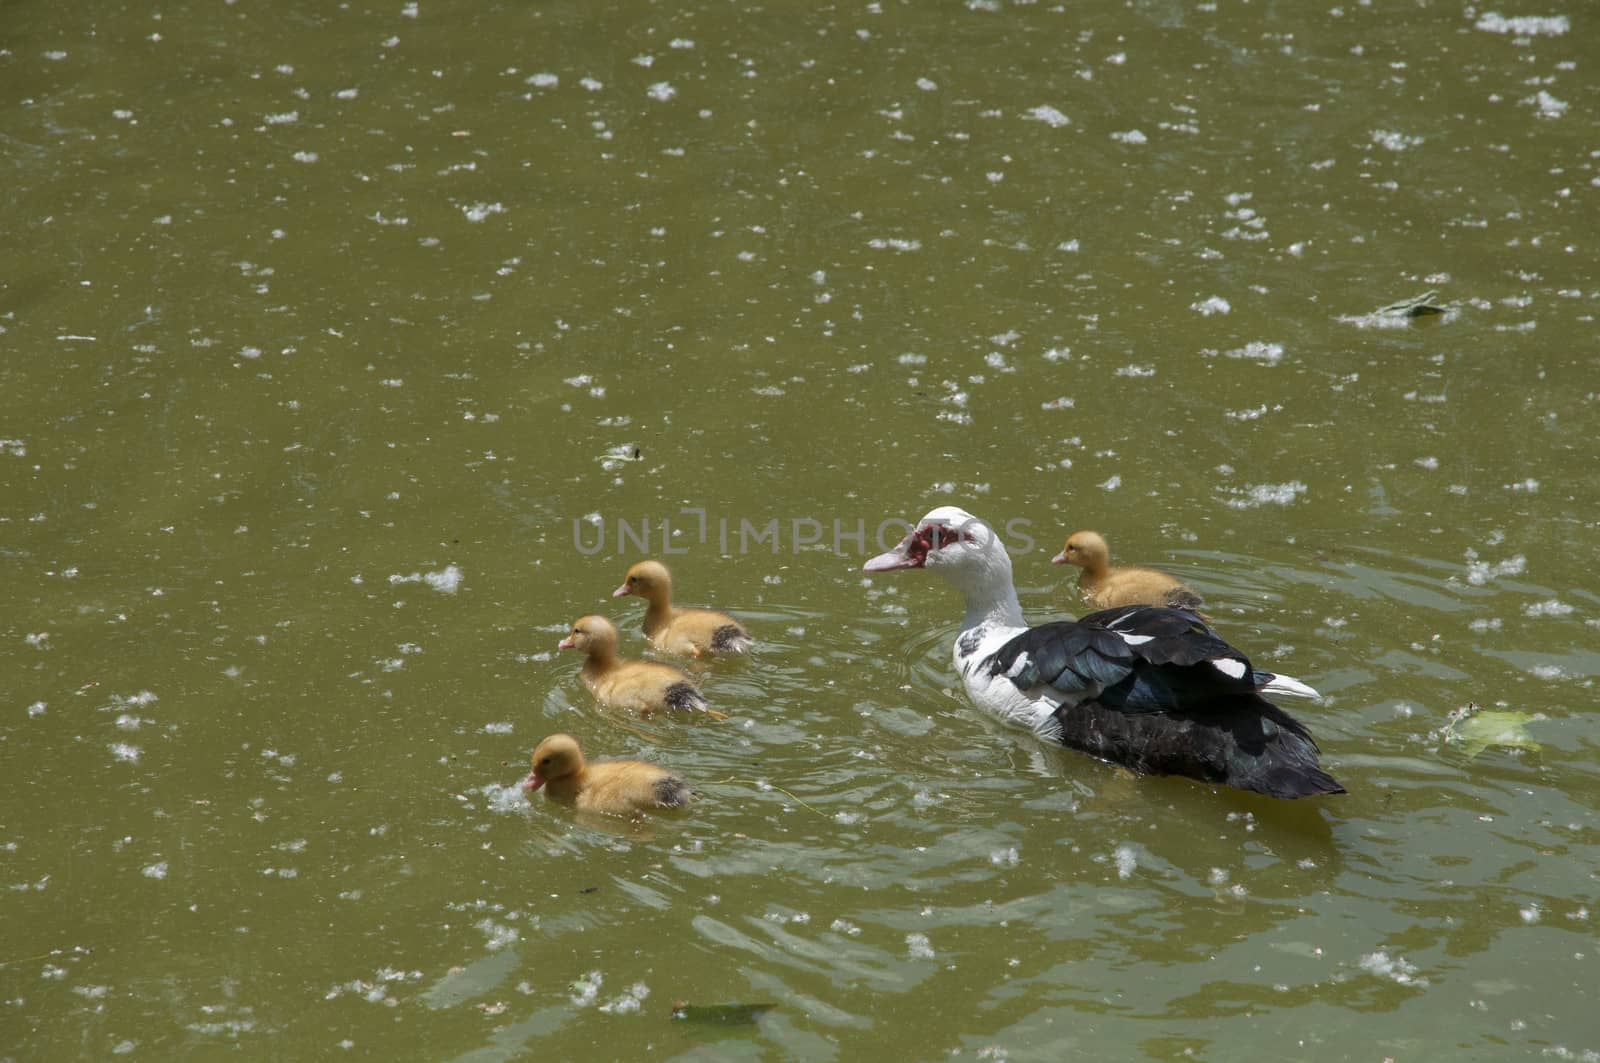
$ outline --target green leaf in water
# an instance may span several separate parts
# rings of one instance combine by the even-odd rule
[[[1513,710],[1480,710],[1470,704],[1454,713],[1444,732],[1445,741],[1461,746],[1468,758],[1475,758],[1490,746],[1514,750],[1538,751],[1540,747],[1527,728],[1527,724],[1541,717]]]

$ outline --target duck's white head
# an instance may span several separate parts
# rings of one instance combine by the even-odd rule
[[[895,548],[866,562],[864,572],[882,572],[923,567],[939,574],[963,593],[969,613],[977,610],[986,612],[1015,600],[1010,559],[1003,542],[991,525],[958,507],[941,505],[927,513]]]

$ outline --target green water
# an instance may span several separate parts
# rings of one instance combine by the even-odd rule
[[[1600,123],[1581,7],[1517,23],[1473,8],[1248,3],[492,4],[67,5],[12,2],[0,33],[6,253],[0,257],[0,751],[6,783],[0,811],[0,1059],[806,1059],[1592,1059],[1597,870],[1596,589]],[[951,502],[1013,527],[1024,607],[1036,621],[1081,610],[1049,556],[1074,527],[1102,529],[1120,560],[1160,564],[1199,588],[1220,631],[1261,665],[1301,677],[1326,696],[1296,707],[1348,796],[1287,805],[1174,779],[1137,779],[991,723],[951,688],[957,596],[926,574],[861,575],[879,525]],[[628,719],[596,710],[555,641],[581,612],[617,618],[626,654],[642,653],[637,602],[608,597],[639,550],[616,545],[621,520],[669,541],[681,601],[734,611],[761,640],[751,658],[702,671],[723,723]],[[656,758],[700,784],[698,808],[642,826],[580,820],[514,791],[535,742],[563,729],[596,754]],[[1371,310],[1432,288],[1446,315],[1382,321]],[[1476,743],[1448,718],[1468,705],[1517,715]]]

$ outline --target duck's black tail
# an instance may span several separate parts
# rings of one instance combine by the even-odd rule
[[[1347,792],[1334,778],[1320,768],[1318,747],[1307,729],[1296,719],[1268,700],[1257,696],[1247,699],[1255,704],[1245,705],[1246,698],[1230,699],[1228,709],[1237,705],[1238,716],[1221,710],[1218,715],[1218,747],[1226,770],[1222,782],[1282,799]]]
[[[1127,713],[1088,702],[1058,711],[1063,744],[1145,774],[1176,774],[1287,799],[1347,791],[1318,765],[1318,748],[1305,727],[1259,694],[1221,696],[1200,712],[1189,714],[1152,712]]]

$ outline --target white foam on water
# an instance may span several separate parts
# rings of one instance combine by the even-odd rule
[[[1260,362],[1265,365],[1274,366],[1281,362],[1285,349],[1282,344],[1260,341],[1252,341],[1244,346],[1224,352],[1226,357]]]
[[[1505,16],[1495,12],[1489,12],[1479,17],[1473,27],[1480,31],[1504,35],[1525,36],[1561,36],[1570,31],[1570,20],[1565,15],[1547,16]]]
[[[1429,980],[1417,977],[1418,968],[1398,955],[1392,957],[1386,952],[1381,950],[1362,956],[1358,964],[1361,968],[1378,977],[1389,979],[1401,985],[1427,986]]]
[[[433,589],[442,593],[454,594],[458,591],[464,577],[463,571],[457,565],[451,564],[442,569],[430,572],[414,572],[408,575],[392,574],[388,577],[390,584],[415,583],[425,583]]]
[[[1026,120],[1040,121],[1052,128],[1061,128],[1071,124],[1070,118],[1055,107],[1048,105],[1039,105],[1025,112],[1022,117]]]
[[[1535,106],[1537,110],[1537,115],[1542,118],[1559,118],[1569,109],[1569,103],[1554,96],[1542,88],[1537,94],[1524,100],[1524,104]]]
[[[615,1014],[623,1014],[639,1012],[642,1001],[648,997],[650,990],[644,982],[638,982],[629,987],[623,994],[606,1003],[599,1006],[599,1011]]]
[[[529,800],[522,790],[520,781],[514,784],[489,783],[480,788],[479,792],[485,797],[488,808],[494,812],[525,812],[529,806]]]
[[[1371,133],[1372,142],[1391,151],[1398,152],[1423,144],[1424,138],[1387,130],[1376,130]]]
[[[569,998],[574,1005],[581,1007],[591,1004],[597,997],[600,987],[603,983],[603,976],[600,971],[594,970],[574,981],[569,987]]]
[[[498,950],[516,942],[520,937],[518,931],[511,927],[496,923],[492,920],[486,918],[473,925],[487,936],[486,947],[491,950]]]
[[[1253,485],[1242,489],[1229,489],[1234,497],[1227,499],[1226,503],[1230,508],[1247,509],[1268,505],[1288,505],[1307,490],[1306,484],[1299,481],[1291,481],[1286,483]]]

